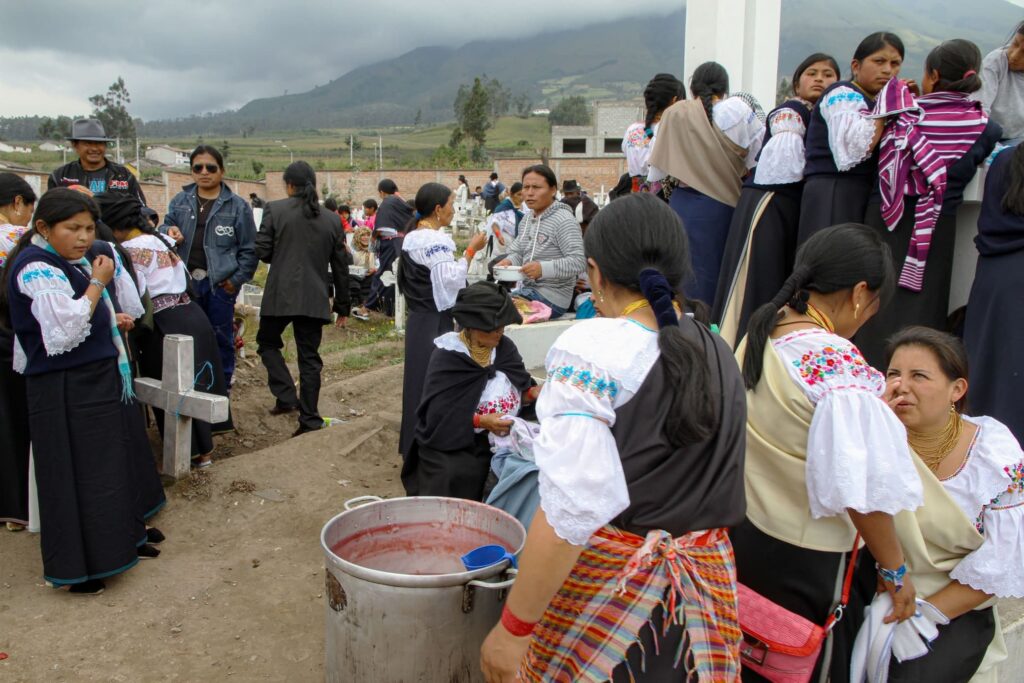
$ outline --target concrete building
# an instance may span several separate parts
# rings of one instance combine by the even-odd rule
[[[165,166],[189,166],[189,151],[175,148],[165,145],[159,145],[146,148],[145,158],[159,163]]]
[[[621,148],[623,135],[627,127],[643,118],[643,103],[638,100],[625,102],[596,102],[593,107],[592,119],[594,124],[587,126],[552,126],[551,159],[596,158],[623,158]]]

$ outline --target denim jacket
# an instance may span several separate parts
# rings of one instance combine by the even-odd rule
[[[247,201],[222,184],[221,194],[214,202],[206,224],[204,247],[211,284],[219,284],[228,279],[236,289],[252,279],[258,264],[255,249],[256,227],[251,209]],[[197,187],[194,183],[184,187],[171,201],[159,231],[165,234],[170,227],[178,227],[185,237],[177,252],[187,258],[191,248],[197,222],[198,208]]]

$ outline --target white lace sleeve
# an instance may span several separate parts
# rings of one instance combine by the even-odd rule
[[[75,348],[87,339],[90,333],[91,303],[86,297],[76,298],[66,274],[44,262],[35,261],[26,265],[17,275],[17,284],[20,291],[32,299],[31,312],[40,324],[44,346],[48,355],[52,356],[65,353]]]
[[[871,144],[875,131],[874,121],[863,118],[862,114],[870,111],[862,94],[853,88],[843,86],[832,90],[820,105],[821,112],[828,129],[829,143],[838,171],[847,171],[868,158],[871,153]]]
[[[964,558],[950,574],[951,578],[971,587],[1002,598],[1024,597],[1024,455],[1018,442],[1006,426],[991,418],[966,418],[980,427],[974,448],[960,472],[944,484],[960,505],[969,496],[976,501],[980,495],[984,503],[975,523],[985,539],[981,546]],[[970,504],[969,517],[973,519],[978,507]]]
[[[763,141],[765,126],[758,118],[750,106],[743,100],[734,97],[725,99],[714,106],[712,114],[715,125],[734,143],[747,150],[745,162],[748,169],[754,168]]]
[[[547,364],[548,380],[536,404],[541,431],[534,445],[534,452],[539,471],[539,490],[542,507],[550,524],[558,536],[575,545],[584,545],[594,533],[628,507],[629,497],[616,443],[611,431],[615,418],[613,403],[619,390],[617,381],[599,368],[572,354],[553,350],[549,355]]]
[[[768,121],[772,135],[761,151],[756,170],[754,182],[759,185],[779,185],[799,182],[803,179],[805,162],[805,137],[806,129],[802,117],[795,111],[787,107],[777,110]]]
[[[862,513],[881,512],[892,514],[905,510],[914,510],[923,504],[923,489],[908,447],[905,428],[881,398],[861,388],[829,390],[816,405],[809,432],[806,469],[809,500],[813,517],[820,518],[844,514],[848,508]]]
[[[27,367],[27,357],[17,336],[15,336],[13,342],[13,360],[12,367],[14,371],[23,375]]]
[[[116,293],[119,306],[122,312],[131,316],[134,321],[140,318],[145,314],[145,308],[140,300],[139,286],[131,276],[129,272],[124,266],[120,256],[116,250],[113,250],[115,265],[115,271]]]
[[[464,259],[456,259],[438,263],[431,267],[431,278],[434,301],[438,311],[448,310],[454,306],[458,292],[467,285],[468,262]]]

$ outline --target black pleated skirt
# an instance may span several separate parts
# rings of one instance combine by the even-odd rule
[[[138,563],[137,547],[147,541],[139,503],[132,425],[128,410],[137,408],[121,403],[122,386],[116,359],[106,359],[71,369],[26,377],[28,408],[38,488],[44,577],[58,586],[107,577],[124,571]]]
[[[405,339],[405,358],[403,380],[402,417],[399,450],[404,456],[408,453],[413,441],[417,418],[416,413],[422,396],[424,383],[429,361],[435,347],[434,339],[454,329],[453,319],[449,313],[432,311],[410,311],[408,315]]]
[[[492,454],[487,431],[474,435],[474,441],[465,448],[452,451],[442,451],[429,448],[418,442],[414,443],[404,465],[402,475],[408,495],[454,497],[482,502],[485,485],[489,474]]]
[[[863,223],[867,207],[876,177],[845,174],[812,176],[805,181],[800,210],[798,236],[798,245],[802,244],[814,234],[827,227],[844,223]]]
[[[1021,408],[1021,398],[1024,394],[1024,319],[1019,313],[1024,310],[1024,250],[1003,255],[979,257],[975,278],[969,298],[964,333],[964,340],[968,350],[970,373],[970,406],[972,414],[991,416],[1005,424],[1019,441],[1024,442],[1024,412]]]
[[[794,546],[769,536],[746,520],[730,532],[736,558],[738,581],[776,604],[817,624],[824,625],[834,606],[837,583],[842,581],[841,567],[845,565],[845,554],[810,550]],[[829,667],[830,683],[848,683],[850,675],[850,662],[854,640],[863,620],[863,611],[866,604],[864,592],[854,588],[843,619],[836,624],[831,636],[831,660]],[[753,670],[743,669],[742,680],[746,683],[767,681]],[[828,650],[826,645],[811,680],[818,680]]]
[[[896,286],[892,297],[858,332],[854,340],[870,365],[884,371],[886,367],[886,352],[887,340],[903,328],[912,325],[920,325],[946,331],[956,236],[956,214],[939,216],[934,228],[925,270],[922,291],[916,292]],[[903,218],[893,231],[889,231],[882,219],[879,201],[872,201],[868,206],[865,223],[874,228],[891,250],[897,280],[908,251],[914,225],[915,198],[907,197]]]
[[[28,506],[29,436],[26,387],[25,378],[13,371],[13,334],[0,328],[0,523],[9,521],[24,524],[28,523]]]
[[[792,271],[797,244],[797,235],[800,212],[800,197],[798,193],[786,194],[745,186],[732,219],[711,320],[720,324],[723,335],[735,345],[745,334],[749,318],[757,308],[771,301]]]
[[[154,330],[142,343],[140,366],[143,376],[161,380],[163,357],[163,341],[165,336],[171,334],[187,335],[193,338],[193,362],[197,377],[196,390],[223,396],[228,396],[222,363],[214,332],[207,316],[195,302],[162,310],[154,315]],[[213,434],[233,430],[232,419],[229,414],[228,421],[214,425],[198,420],[192,420],[192,455],[202,455],[213,451]],[[163,436],[164,412],[154,408],[154,414],[161,436]]]

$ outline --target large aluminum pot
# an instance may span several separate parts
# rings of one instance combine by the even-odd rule
[[[388,500],[366,497],[346,502],[346,511],[331,519],[322,530],[321,543],[326,559],[326,680],[332,683],[482,683],[478,653],[485,637],[499,619],[505,595],[515,577],[508,561],[475,571],[465,571],[460,559],[464,553],[482,545],[499,544],[517,555],[525,543],[526,531],[514,517],[496,508],[474,501],[435,497],[413,497]]]

